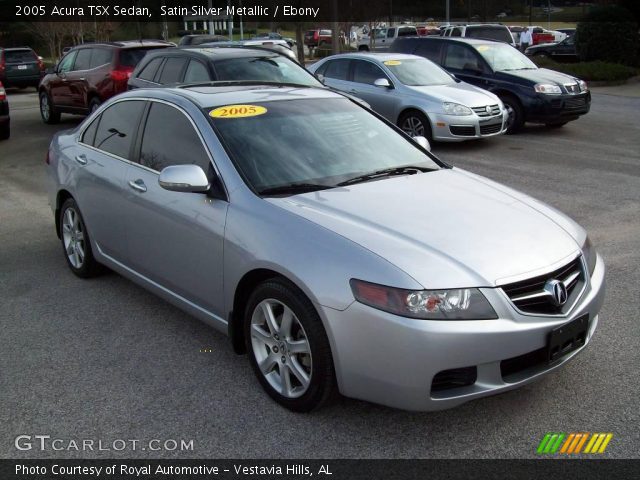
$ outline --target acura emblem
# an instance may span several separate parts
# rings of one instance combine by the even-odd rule
[[[491,106],[486,106],[486,111],[487,113],[491,113],[492,109]]]
[[[567,291],[565,284],[561,281],[556,279],[550,279],[545,284],[544,289],[550,296],[555,306],[561,306],[565,304],[567,300],[568,296]]]

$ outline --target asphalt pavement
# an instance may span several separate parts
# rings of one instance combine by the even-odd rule
[[[125,458],[130,457],[231,458],[511,458],[532,457],[545,432],[613,432],[605,457],[640,457],[640,301],[640,99],[619,90],[595,92],[590,114],[557,130],[529,125],[522,134],[460,144],[434,145],[434,152],[446,161],[524,191],[564,211],[586,227],[606,262],[608,290],[598,329],[590,347],[562,369],[516,391],[472,402],[452,410],[428,413],[411,413],[344,398],[313,414],[295,414],[278,407],[261,389],[245,357],[234,355],[225,337],[115,273],[88,281],[77,278],[67,269],[45,192],[45,154],[53,132],[76,125],[80,117],[64,116],[62,125],[48,126],[41,122],[34,90],[10,93],[12,138],[0,144],[0,458]],[[193,439],[193,451],[77,451],[68,447],[72,439],[95,439],[109,444],[116,439]],[[18,435],[48,435],[62,440],[63,451],[17,450],[13,444]]]

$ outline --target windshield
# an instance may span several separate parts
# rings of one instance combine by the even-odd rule
[[[472,38],[490,39],[510,43],[514,41],[507,27],[491,26],[469,26],[466,30],[466,36]]]
[[[218,80],[224,81],[247,80],[263,81],[283,83],[290,83],[309,86],[320,87],[324,86],[317,79],[303,68],[285,57],[278,55],[271,56],[245,57],[225,59],[215,62],[215,68]]]
[[[494,71],[520,70],[529,69],[537,69],[537,66],[523,54],[513,47],[506,44],[488,44],[484,45],[473,45],[476,49],[488,63]]]
[[[417,58],[415,59],[387,60],[382,63],[392,72],[399,81],[405,85],[412,86],[447,85],[456,83],[454,79],[444,70],[440,67],[432,62],[424,58]]]
[[[356,176],[384,169],[409,165],[432,169],[440,169],[436,161],[421,150],[409,139],[376,117],[347,99],[337,99],[289,100],[268,102],[257,105],[239,105],[206,109],[210,119],[227,148],[234,163],[249,185],[258,192],[291,184],[313,184],[331,187]],[[245,112],[258,112],[248,116]]]

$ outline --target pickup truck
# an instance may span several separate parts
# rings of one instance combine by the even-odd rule
[[[373,29],[369,34],[362,37],[358,43],[358,51],[387,51],[396,38],[411,36],[418,36],[418,32],[415,26],[404,26],[381,28]],[[371,36],[373,33],[373,42],[371,42]]]
[[[332,42],[332,31],[327,29],[316,29],[307,31],[304,36],[304,44],[310,48],[321,47],[325,45],[330,45]]]
[[[561,32],[551,31],[538,26],[533,26],[529,27],[532,31],[532,45],[535,45],[547,43],[556,43],[561,41],[565,39],[567,35]]]

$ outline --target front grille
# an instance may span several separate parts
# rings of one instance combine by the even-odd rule
[[[519,373],[530,368],[533,368],[545,364],[547,357],[547,351],[546,346],[542,348],[519,356],[506,359],[501,361],[500,365],[501,373],[503,380],[507,380],[509,376]]]
[[[515,307],[525,313],[551,315],[565,314],[575,302],[582,290],[585,283],[585,276],[581,257],[577,257],[575,260],[552,272],[522,281],[501,286],[502,290],[506,293]],[[553,301],[552,295],[545,291],[545,286],[550,279],[564,282],[567,292],[567,300],[563,305],[557,306]]]
[[[565,108],[568,109],[576,109],[584,107],[586,104],[586,98],[582,97],[584,98],[571,98],[565,101]]]
[[[474,126],[450,126],[450,130],[451,134],[459,136],[474,136],[476,135],[476,131]]]
[[[477,367],[474,366],[470,367],[459,368],[442,371],[435,375],[432,381],[431,391],[435,392],[457,388],[472,385],[477,381]]]
[[[484,106],[478,107],[473,107],[472,110],[480,117],[488,117],[497,115],[501,113],[500,107],[497,103],[493,105]],[[487,107],[489,107],[490,111],[487,111]]]
[[[493,134],[500,132],[502,128],[502,123],[497,123],[499,124],[487,125],[481,125],[480,128],[480,132],[482,135],[486,135]]]
[[[579,94],[580,92],[580,88],[578,84],[565,84],[564,86],[568,93],[573,94]]]

